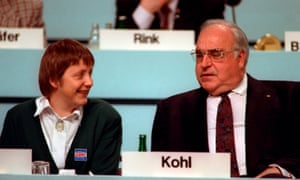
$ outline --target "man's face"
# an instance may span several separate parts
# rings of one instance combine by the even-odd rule
[[[82,60],[81,60],[79,64],[73,65],[67,68],[62,77],[59,81],[51,81],[52,86],[56,87],[55,88],[55,89],[51,96],[52,100],[58,101],[55,103],[61,103],[61,107],[67,107],[65,108],[75,109],[86,104],[87,100],[88,94],[93,84],[92,75],[91,77],[93,67],[85,65]]]
[[[233,35],[229,30],[229,29],[219,25],[212,25],[201,31],[198,38],[196,51],[198,55],[196,59],[196,64],[195,68],[197,79],[200,85],[212,95],[215,96],[220,94],[231,90],[238,86],[242,79],[244,75],[245,71],[245,52],[234,48],[234,39]]]

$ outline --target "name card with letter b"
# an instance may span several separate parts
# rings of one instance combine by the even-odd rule
[[[122,152],[122,176],[157,177],[202,177],[225,178],[230,178],[230,153],[207,153],[185,152]]]
[[[44,48],[44,33],[43,28],[12,28],[0,27],[0,48],[23,48],[36,49],[40,49]]]
[[[100,29],[100,49],[113,50],[162,50],[187,50],[189,51],[194,48],[195,38],[194,31],[190,30],[143,30],[135,29],[137,30],[129,29]]]
[[[285,34],[285,51],[300,52],[300,31],[286,31]]]

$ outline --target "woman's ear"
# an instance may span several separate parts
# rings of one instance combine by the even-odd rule
[[[49,81],[50,85],[54,88],[57,88],[59,83],[57,80],[50,79]]]

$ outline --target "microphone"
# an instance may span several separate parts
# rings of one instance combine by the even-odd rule
[[[241,1],[242,0],[226,0],[226,4],[228,4],[230,6],[234,6],[238,5]]]

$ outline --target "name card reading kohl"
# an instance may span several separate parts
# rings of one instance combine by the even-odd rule
[[[36,49],[40,49],[44,48],[44,35],[43,28],[12,28],[0,27],[0,48],[25,48]]]
[[[180,152],[122,152],[122,176],[138,176],[167,177],[202,177],[225,178],[230,178],[230,153],[212,153]]]
[[[300,31],[286,31],[285,34],[285,51],[300,52]]]
[[[195,39],[195,35],[194,31],[190,30],[138,30],[116,29],[100,29],[100,49],[119,50],[185,50],[189,51],[194,48]]]

